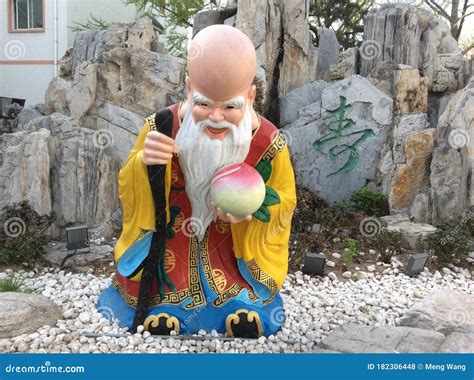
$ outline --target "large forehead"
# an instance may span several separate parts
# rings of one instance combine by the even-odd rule
[[[251,86],[256,74],[256,51],[250,39],[241,31],[228,25],[214,25],[203,29],[190,41],[187,58],[187,66],[190,81],[195,89],[217,100],[228,99],[245,91]]]

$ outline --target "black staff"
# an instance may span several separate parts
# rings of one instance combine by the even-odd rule
[[[139,295],[134,317],[132,332],[136,332],[137,327],[143,324],[146,317],[151,296],[152,286],[155,278],[157,278],[159,295],[161,300],[164,298],[165,290],[164,288],[165,284],[174,291],[174,286],[168,278],[164,270],[164,259],[166,248],[166,195],[165,184],[166,164],[164,165],[151,165],[147,166],[147,171],[155,208],[155,227],[149,252],[144,261],[142,274],[140,284]],[[156,113],[154,126],[150,123],[150,131],[159,129],[159,132],[171,138],[173,126],[173,114],[168,108]]]

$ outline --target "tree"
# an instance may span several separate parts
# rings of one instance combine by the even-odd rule
[[[186,29],[193,26],[192,21],[193,17],[200,11],[204,9],[215,9],[220,0],[122,0],[124,4],[131,5],[135,5],[142,16],[147,16],[151,18],[156,29],[161,33],[166,32],[167,38],[167,47],[171,54],[180,57],[185,58],[186,54],[186,48],[185,43],[187,39],[187,34],[182,32],[182,28]],[[164,18],[165,25],[159,22],[158,17]]]
[[[466,37],[459,40],[459,46],[461,49],[463,55],[467,55],[472,54],[474,53],[474,35],[471,35]]]
[[[325,0],[311,0],[309,13],[310,15],[310,29],[315,35],[314,40],[316,45],[318,44],[317,37],[317,29],[323,27],[333,29],[341,46],[345,49],[356,46],[357,42],[361,42],[361,35],[364,28],[363,21],[370,7],[374,4],[374,0],[343,0],[339,1]]]
[[[469,0],[422,0],[422,3],[428,5],[435,14],[447,20],[450,26],[452,36],[458,41],[465,21],[470,16],[474,14],[474,10],[470,8],[474,6],[474,2],[469,2]]]
[[[89,15],[89,19],[84,23],[80,23],[74,22],[75,26],[71,27],[72,32],[76,32],[90,29],[94,29],[103,30],[107,29],[109,25],[105,20],[100,17],[97,17],[90,13]]]

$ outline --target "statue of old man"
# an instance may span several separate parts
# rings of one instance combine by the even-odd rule
[[[276,333],[284,321],[284,309],[279,291],[288,271],[288,245],[292,215],[296,204],[294,175],[285,141],[273,124],[254,110],[256,87],[252,84],[256,73],[256,51],[249,38],[236,28],[224,25],[213,25],[200,31],[190,43],[187,61],[187,101],[172,105],[148,117],[119,175],[119,194],[123,211],[123,230],[115,248],[116,271],[112,285],[103,292],[98,302],[98,309],[117,319],[120,325],[134,331],[141,325],[153,334],[191,334],[212,330],[236,337],[252,338]],[[212,181],[218,171],[233,164],[248,165],[259,174],[264,182],[266,191],[261,207],[254,213],[235,215],[224,210],[211,199]],[[252,199],[252,184],[243,171],[241,177],[234,173],[243,199]]]

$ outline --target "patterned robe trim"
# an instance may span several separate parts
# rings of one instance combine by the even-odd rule
[[[225,290],[221,289],[225,286],[219,286],[223,281],[227,282],[223,274],[219,276],[218,270],[212,268],[208,253],[208,233],[207,230],[205,236],[201,242],[201,258],[205,277],[211,289],[218,296],[213,302],[214,307],[221,307],[230,299],[239,295],[244,289],[242,286],[236,283],[232,285],[229,289]],[[256,301],[259,299],[252,290],[249,290],[249,297],[252,301]]]
[[[287,143],[278,130],[272,123],[265,118],[261,116],[261,126],[257,132],[266,137],[267,141],[271,137],[271,142],[256,161],[251,163],[247,160],[245,162],[254,166],[258,164],[262,160],[266,160],[270,161],[280,152],[286,147]],[[271,297],[262,303],[266,304],[270,303],[274,298],[278,292],[278,286],[275,280],[267,273],[259,267],[255,259],[246,262],[246,264],[251,276],[257,281],[267,287],[271,293]]]
[[[259,161],[263,159],[268,160],[272,160],[276,155],[280,151],[286,146],[286,141],[281,135],[278,129],[268,120],[265,117],[261,116],[261,125],[256,131],[252,139],[251,148],[245,162],[250,165],[253,166],[257,165]]]
[[[284,149],[287,144],[285,139],[282,137],[280,133],[278,133],[278,135],[262,156],[258,161],[265,160],[271,161],[276,155],[276,154],[280,152]]]
[[[278,292],[278,286],[275,280],[267,273],[260,268],[257,263],[255,259],[253,259],[245,263],[252,277],[257,281],[262,284],[270,290],[271,296],[267,300],[263,301],[264,305],[270,303],[274,298]]]
[[[197,238],[193,237],[190,241],[190,247],[189,266],[188,270],[189,276],[188,280],[190,285],[190,287],[177,292],[170,292],[166,293],[163,301],[158,294],[152,297],[149,303],[149,307],[157,306],[161,304],[165,304],[178,305],[187,299],[191,299],[191,302],[184,308],[187,310],[204,305],[206,302],[199,274],[198,261],[198,253]],[[114,277],[112,284],[118,291],[129,306],[133,307],[137,307],[138,298],[127,294],[123,285]]]
[[[155,131],[157,130],[156,125],[156,120],[155,122],[156,114],[157,113],[153,113],[153,114],[148,116],[145,120],[148,123],[149,127],[149,131]]]

